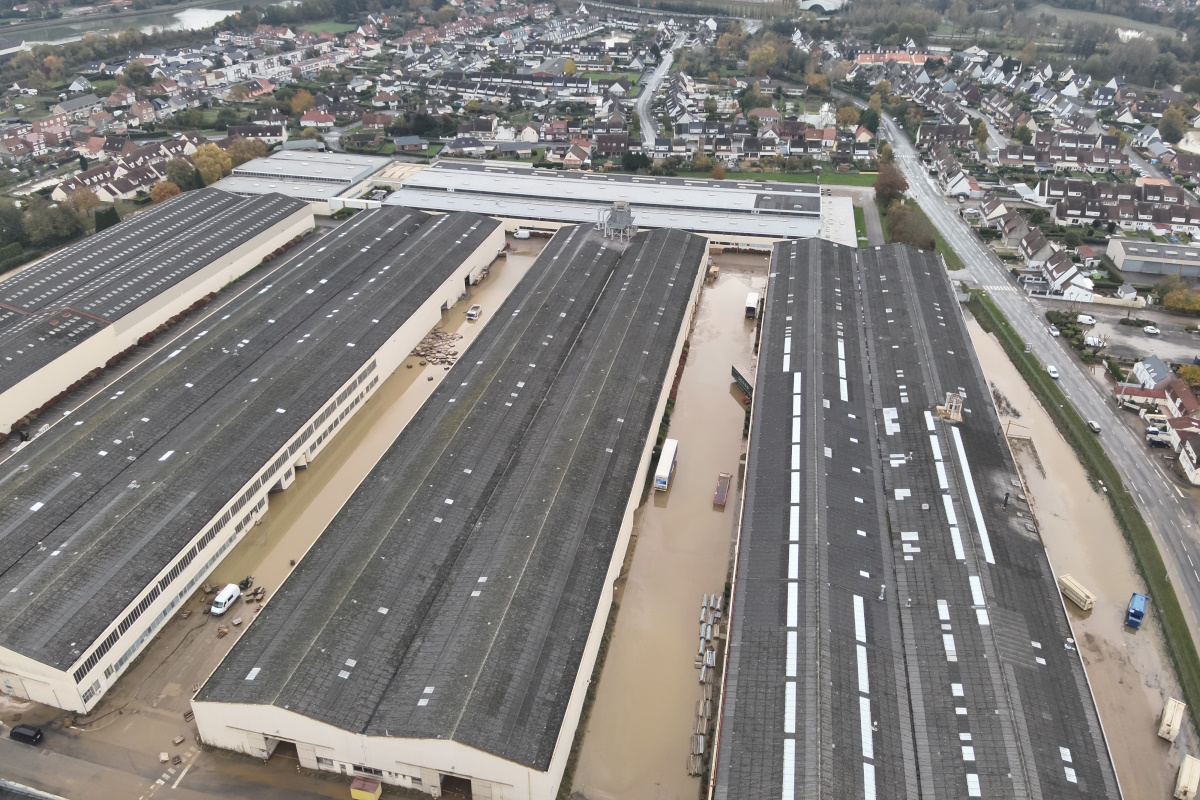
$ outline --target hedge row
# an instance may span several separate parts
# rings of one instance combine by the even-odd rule
[[[1108,500],[1119,525],[1133,553],[1136,565],[1152,599],[1151,605],[1162,627],[1167,651],[1175,668],[1185,702],[1192,708],[1200,708],[1200,659],[1185,615],[1170,579],[1158,545],[1116,468],[1083,418],[1033,355],[1025,352],[1025,343],[989,297],[983,292],[973,292],[968,306],[982,327],[995,334],[1009,357],[1092,477],[1104,483]]]

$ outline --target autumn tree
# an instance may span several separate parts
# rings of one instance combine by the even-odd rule
[[[898,200],[888,205],[887,220],[888,229],[892,242],[907,244],[922,249],[933,250],[936,244],[933,226],[928,218],[915,203]]]
[[[1038,48],[1035,41],[1029,41],[1018,55],[1018,59],[1026,66],[1032,65],[1037,60],[1038,52]]]
[[[860,113],[857,108],[851,105],[847,105],[839,109],[836,117],[837,125],[841,127],[853,127],[858,124],[860,117]]]
[[[876,83],[875,89],[877,94],[879,94],[882,101],[886,101],[891,95],[890,81],[883,79]]]
[[[817,73],[807,73],[806,80],[810,90],[819,93],[827,93],[829,88],[829,83],[828,76]]]
[[[563,68],[564,74],[568,76],[574,76],[577,72],[577,67],[575,61],[572,59],[567,59]]]
[[[882,164],[875,183],[875,192],[876,200],[881,208],[889,208],[893,202],[903,197],[908,188],[908,184],[902,172],[893,164]]]
[[[296,115],[300,115],[314,107],[314,99],[311,93],[304,89],[299,89],[291,99],[290,106],[292,113]]]
[[[1180,378],[1192,388],[1200,387],[1200,366],[1189,364],[1183,364],[1178,367],[1177,371]]]
[[[722,180],[726,178],[726,169],[724,165],[720,163],[715,163],[710,172],[710,178],[718,180]]]
[[[151,190],[151,198],[154,203],[160,203],[173,197],[181,193],[180,187],[174,183],[169,181],[163,181],[154,185]]]
[[[894,154],[892,149],[888,143],[884,142],[878,150],[878,160],[881,165],[889,165],[894,163]]]
[[[81,216],[87,216],[95,209],[101,205],[101,201],[91,189],[86,187],[80,187],[69,193],[63,203],[72,211]]]
[[[774,46],[769,43],[765,43],[755,48],[749,53],[749,68],[752,73],[758,75],[764,75],[775,66],[777,59],[777,54]]]
[[[236,167],[249,161],[258,158],[266,157],[268,153],[267,145],[260,140],[242,137],[238,137],[227,147],[226,152],[230,159],[232,167]]]
[[[309,126],[311,127],[306,127],[302,130],[300,139],[304,140],[319,140],[323,139],[322,133],[315,127]]]
[[[245,100],[249,90],[245,84],[237,84],[229,89],[228,95],[230,99],[240,102]]]
[[[53,83],[58,83],[63,79],[65,68],[65,64],[63,59],[56,55],[47,55],[42,61],[41,70],[48,80]]]
[[[878,91],[871,95],[868,104],[868,108],[878,113],[882,113],[882,94]]]
[[[229,155],[215,144],[207,143],[200,146],[192,157],[193,163],[205,186],[211,185],[230,173],[232,169],[232,164]]]

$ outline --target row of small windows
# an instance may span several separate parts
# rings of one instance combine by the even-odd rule
[[[305,439],[347,399],[377,368],[377,361],[373,359],[360,372],[358,376],[323,410],[322,414],[291,442],[286,451],[275,460],[238,499],[173,566],[100,644],[87,659],[72,675],[78,685],[119,639],[159,597],[162,593],[191,563],[198,554],[208,546],[217,535],[270,479],[303,445]],[[330,431],[361,401],[361,394],[339,417]],[[240,533],[253,517],[253,511],[238,523],[234,536]],[[153,631],[153,626],[127,652],[127,656]],[[120,668],[121,661],[106,669],[106,676]],[[183,592],[187,591],[200,579],[197,574]],[[264,497],[255,507],[256,511],[267,503]],[[378,384],[377,378],[370,383],[368,390]],[[212,565],[214,557],[202,572]],[[329,434],[326,430],[321,439]]]

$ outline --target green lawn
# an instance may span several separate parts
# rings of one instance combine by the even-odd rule
[[[300,29],[310,31],[316,33],[325,33],[340,34],[356,30],[358,26],[353,24],[330,21],[322,21],[324,22],[310,23],[300,26]]]
[[[856,233],[858,241],[861,245],[869,242],[865,219],[865,213],[863,207],[855,206],[853,210],[854,214]]]
[[[948,243],[943,236],[927,217],[918,204],[912,201],[906,203],[912,208],[914,213],[925,217],[933,234],[935,245],[935,249],[942,257],[946,264],[948,270],[953,271],[964,269],[965,264],[956,252]],[[892,242],[892,237],[886,209],[881,207],[879,211],[885,236],[888,242]]]
[[[725,179],[733,181],[784,181],[790,184],[817,184],[817,173],[761,173],[737,172],[725,174]],[[875,186],[876,173],[823,173],[821,175],[821,183],[827,186]],[[685,178],[708,178],[708,173],[678,173]]]

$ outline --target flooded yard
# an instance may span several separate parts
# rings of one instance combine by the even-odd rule
[[[1188,729],[1181,733],[1174,746],[1156,736],[1159,715],[1168,696],[1180,697],[1158,627],[1152,618],[1137,631],[1123,627],[1124,613],[1132,592],[1146,590],[1135,570],[1131,554],[1104,496],[1092,485],[1077,458],[993,337],[970,321],[971,336],[1002,413],[1000,422],[1008,427],[1010,439],[1055,575],[1069,573],[1098,597],[1094,609],[1084,613],[1068,601],[1067,608],[1107,736],[1125,798],[1170,798],[1179,761],[1191,737]]]
[[[731,367],[752,365],[754,323],[743,316],[746,293],[764,289],[768,259],[765,255],[731,254],[713,256],[721,277],[704,288],[694,320],[689,352],[668,434],[679,441],[677,465],[669,490],[652,494],[636,514],[631,558],[617,588],[616,602],[621,606],[582,746],[572,790],[591,800],[695,800],[700,788],[699,778],[687,775],[686,766],[700,692],[699,671],[693,664],[697,649],[697,623],[702,594],[724,592],[739,504],[744,406],[731,377]],[[734,476],[724,510],[713,505],[714,488],[721,472]]]

